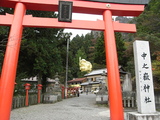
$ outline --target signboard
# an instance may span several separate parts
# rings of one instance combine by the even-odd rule
[[[72,10],[73,2],[67,1],[59,1],[59,8],[58,15],[59,13],[58,17],[58,21],[65,22],[71,22],[72,20]]]
[[[136,82],[137,98],[137,102],[138,112],[142,113],[146,113],[146,114],[150,113],[154,113],[155,111],[155,103],[154,92],[153,81],[152,72],[151,61],[150,56],[149,43],[148,41],[142,41],[136,40],[133,45],[134,45],[134,58],[135,64]]]
[[[86,0],[88,1],[101,2],[110,3],[114,3],[127,4],[140,4],[144,5],[149,3],[150,0]]]

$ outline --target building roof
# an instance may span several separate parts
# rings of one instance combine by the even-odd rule
[[[47,82],[55,82],[55,79],[47,78]]]
[[[75,79],[68,81],[68,83],[81,82],[87,78],[75,78]]]
[[[105,68],[102,69],[94,70],[89,73],[84,75],[85,76],[91,76],[96,75],[100,75],[105,72],[106,73],[107,73],[107,69]]]
[[[26,82],[38,82],[38,79],[36,75],[35,77],[33,77],[21,79],[21,81]],[[55,80],[50,78],[47,78],[47,82],[55,82]]]
[[[38,80],[37,76],[33,77],[21,79],[21,81],[28,82],[37,82]]]
[[[85,77],[97,75],[101,75],[105,73],[106,75],[107,73],[107,69],[105,68],[101,69],[94,70],[89,73],[84,75]],[[119,68],[119,72],[123,74],[126,74],[127,72],[126,73],[120,65]]]
[[[81,86],[83,86],[95,84],[99,84],[101,82],[99,81],[95,81],[97,82],[90,81],[92,82],[87,82],[81,83]]]

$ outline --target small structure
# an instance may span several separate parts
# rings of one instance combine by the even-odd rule
[[[24,84],[27,83],[31,84],[32,87],[31,88],[29,91],[29,93],[37,93],[39,91],[37,91],[38,77],[36,75],[35,77],[25,78],[21,79],[21,82],[24,82]]]
[[[87,78],[86,77],[82,78],[72,78],[74,79],[67,82],[68,83],[68,87],[79,87],[80,88],[82,83],[86,82],[87,80]]]
[[[81,84],[82,88],[84,91],[89,90],[87,91],[92,92],[98,89],[99,91],[96,95],[96,103],[100,103],[101,104],[106,103],[107,105],[108,101],[108,83],[107,78],[108,80],[107,73],[107,69],[105,68],[102,69],[94,70],[84,76],[86,77],[88,81]],[[128,73],[126,72],[125,72],[121,66],[119,66],[119,70],[121,77],[120,76],[121,80],[120,78],[121,82],[121,87],[123,87],[125,75]],[[127,86],[126,87],[127,89]]]
[[[132,90],[132,86],[131,73],[129,73],[127,72],[124,77],[124,81],[122,85],[123,95],[123,100],[126,99],[134,99],[132,98],[136,99],[136,92]],[[136,100],[133,104],[132,102],[132,107],[134,103],[135,104],[136,104]],[[129,106],[129,103],[128,104]]]
[[[33,77],[21,79],[22,82],[38,82],[38,79],[36,75],[35,77]]]
[[[123,85],[122,88],[123,86],[123,91],[128,92],[132,92],[132,84],[131,77],[131,73],[127,73],[125,76],[124,83],[123,81]]]
[[[52,103],[62,100],[61,88],[58,76],[58,72],[55,76],[55,79],[47,79],[48,83],[47,87],[46,88],[46,92],[44,96],[44,103]]]
[[[87,88],[89,92],[93,91],[100,88],[101,83],[105,83],[107,88],[108,88],[107,77],[108,79],[107,74],[107,69],[105,68],[101,69],[94,70],[89,73],[84,75],[87,79],[87,82],[82,83],[81,85],[83,90],[85,91]],[[124,79],[123,81],[124,75],[128,72],[125,72],[121,66],[119,66],[119,70],[121,77],[121,85],[123,85]]]
[[[105,72],[106,74],[107,71],[105,67],[104,69],[102,69],[94,70],[89,73],[84,75],[87,79],[87,81],[81,84],[82,88],[84,91],[88,90],[89,92],[93,91],[97,89],[99,89],[101,81],[102,81],[102,73]]]
[[[105,104],[109,103],[108,102],[108,91],[106,83],[106,75],[105,71],[103,71],[102,76],[102,80],[101,80],[99,88],[99,92],[97,94],[96,99],[96,103]]]

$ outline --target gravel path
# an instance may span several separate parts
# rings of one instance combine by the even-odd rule
[[[67,99],[64,99],[63,101],[52,104],[43,104],[35,105],[27,107],[11,110],[11,116],[10,120],[109,120],[109,110],[107,107],[101,106],[101,107],[96,105],[96,95],[92,94],[87,94],[89,95],[83,94],[81,94],[80,97],[76,97]]]

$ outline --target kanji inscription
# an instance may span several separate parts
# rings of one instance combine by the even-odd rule
[[[134,51],[135,67],[136,79],[137,97],[137,102],[138,112],[143,113],[154,113],[155,111],[155,100],[154,95],[153,82],[151,62],[150,56],[149,43],[148,41],[142,41],[136,40],[134,43]]]

